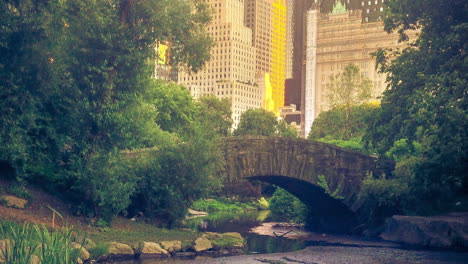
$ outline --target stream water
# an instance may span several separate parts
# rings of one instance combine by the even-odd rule
[[[296,263],[325,264],[348,263],[403,264],[441,264],[446,263],[455,264],[468,264],[468,253],[464,252],[437,251],[417,250],[403,247],[398,244],[374,240],[367,240],[360,237],[346,236],[337,236],[326,234],[320,234],[308,232],[300,228],[292,227],[273,222],[268,211],[251,211],[253,212],[211,214],[206,217],[190,219],[186,221],[186,227],[205,232],[238,232],[247,240],[247,255],[227,258],[219,258],[215,259],[204,257],[198,257],[194,259],[181,259],[175,258],[151,260],[138,260],[126,262],[119,262],[119,264],[175,264],[200,263],[204,264],[225,263],[237,263],[241,264],[254,263],[279,263],[283,264]]]

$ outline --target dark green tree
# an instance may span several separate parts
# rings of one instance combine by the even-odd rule
[[[210,38],[205,28],[211,17],[207,3],[200,1],[176,0],[172,1],[150,0],[135,1],[127,0],[93,0],[73,1],[69,0],[13,1],[0,1],[1,32],[0,37],[0,140],[0,159],[8,161],[17,169],[19,178],[40,182],[64,193],[71,194],[98,215],[111,204],[115,204],[111,214],[117,214],[128,202],[128,195],[119,195],[124,192],[131,196],[133,178],[125,176],[125,170],[112,167],[123,163],[117,161],[121,150],[158,146],[162,148],[174,140],[174,136],[158,127],[158,107],[147,100],[147,91],[155,87],[162,88],[150,78],[154,60],[154,45],[158,39],[171,43],[174,64],[197,72],[209,57]],[[95,179],[97,174],[108,178],[113,187],[105,188]],[[159,112],[169,108],[161,104]]]
[[[294,138],[298,135],[296,130],[285,122],[283,121],[278,121],[274,113],[259,108],[257,109],[250,109],[242,113],[240,118],[240,122],[238,128],[234,131],[234,135],[238,136],[245,135],[274,136],[290,137]]]
[[[231,116],[232,116],[231,103],[227,98],[220,99],[214,96],[206,96],[199,98],[199,113],[197,118],[200,122],[206,126],[211,127],[221,136],[229,136],[231,133],[232,124],[233,122]]]
[[[408,40],[406,31],[416,29],[420,31],[418,39],[408,48],[400,52],[394,52],[379,50],[376,55],[380,70],[388,74],[388,88],[383,94],[381,111],[369,128],[367,136],[369,142],[383,154],[391,148],[399,139],[406,139],[410,142],[417,141],[421,143],[423,160],[418,162],[414,170],[414,181],[411,185],[411,193],[418,195],[418,202],[412,208],[423,205],[433,210],[446,210],[452,208],[446,204],[463,195],[467,196],[468,184],[468,129],[467,81],[468,69],[466,55],[468,28],[468,3],[463,0],[430,0],[426,1],[390,0],[387,4],[387,16],[385,20],[385,29],[389,32],[398,31],[402,40]],[[388,58],[396,56],[393,62]]]
[[[328,111],[321,112],[317,118],[315,119],[308,137],[311,140],[318,140],[322,138],[330,139],[343,140],[345,139],[345,110],[344,106],[338,106]],[[379,109],[379,105],[368,103],[352,106],[350,110],[350,116],[351,130],[350,132],[351,138],[356,138],[360,140],[366,132],[368,124]]]
[[[234,132],[234,135],[238,136],[245,135],[271,136],[276,134],[277,119],[273,113],[260,108],[257,109],[250,109],[246,111],[241,114],[240,121],[238,127]]]

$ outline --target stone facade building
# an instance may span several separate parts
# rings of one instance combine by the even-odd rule
[[[264,88],[256,84],[255,74],[256,56],[256,50],[253,44],[252,34],[252,30],[244,25],[244,0],[207,0],[214,12],[212,21],[208,29],[215,43],[211,51],[211,58],[203,69],[196,74],[192,74],[185,72],[179,73],[179,84],[185,85],[195,98],[207,95],[212,95],[222,98],[229,98],[231,102],[233,115],[234,126],[237,127],[241,113],[250,108],[258,108],[262,107],[264,95]]]

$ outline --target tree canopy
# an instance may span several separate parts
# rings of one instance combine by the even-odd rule
[[[173,65],[195,71],[199,70],[207,60],[212,42],[206,28],[211,18],[208,4],[202,1],[167,0],[42,0],[0,1],[0,112],[0,159],[12,164],[20,181],[40,182],[45,186],[70,196],[78,203],[79,213],[110,217],[124,211],[143,189],[139,188],[148,177],[159,176],[158,187],[171,191],[153,193],[163,200],[197,196],[212,188],[204,179],[215,172],[217,152],[215,139],[212,134],[202,132],[204,127],[197,123],[198,107],[185,89],[173,84],[167,84],[150,79],[155,60],[154,48],[158,39],[170,43]],[[160,149],[152,162],[128,162],[123,152],[138,149]],[[174,184],[180,181],[187,181],[187,187],[175,190]],[[152,167],[154,174],[137,174],[136,170],[143,170]],[[177,166],[185,168],[172,174],[168,171]],[[160,205],[147,210],[163,210],[164,206]],[[203,151],[204,155],[192,155],[195,150]],[[172,178],[159,177],[167,172]],[[168,167],[160,167],[162,161]]]
[[[279,136],[296,138],[298,134],[296,130],[292,127],[282,120],[278,121],[274,113],[273,113],[260,108],[256,109],[250,109],[242,113],[240,118],[240,122],[237,129],[233,132],[235,136],[249,135],[268,136]]]
[[[344,110],[344,132],[343,136],[346,140],[351,137],[352,124],[351,121],[351,107],[365,102],[371,98],[371,93],[373,86],[372,82],[362,73],[360,73],[359,67],[353,64],[349,64],[344,69],[344,71],[334,76],[330,76],[330,81],[327,85],[327,96],[332,107],[342,106]]]
[[[417,141],[422,145],[421,157],[414,169],[414,181],[412,193],[419,193],[419,203],[431,204],[434,210],[442,210],[445,205],[462,195],[467,195],[468,185],[468,129],[468,109],[467,105],[468,91],[468,66],[466,54],[468,27],[468,3],[463,0],[434,0],[422,1],[400,0],[388,0],[386,9],[385,28],[388,32],[398,31],[403,41],[407,40],[407,30],[419,30],[419,37],[410,47],[398,52],[380,49],[376,54],[381,71],[387,73],[388,88],[383,95],[381,109],[376,119],[369,127],[367,136],[368,142],[378,149],[381,154],[387,152],[399,140],[406,139],[410,142]],[[388,58],[397,57],[392,61]]]

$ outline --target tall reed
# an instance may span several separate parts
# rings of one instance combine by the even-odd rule
[[[5,223],[0,226],[0,239],[5,240],[5,247],[1,249],[6,263],[11,264],[31,264],[31,260],[35,258],[39,264],[75,264],[81,249],[77,249],[72,247],[73,237],[73,230],[66,228],[50,231],[44,226],[33,225],[25,224],[21,226],[13,223]]]
[[[13,223],[8,223],[4,225],[0,225],[0,238],[4,240],[4,247],[1,247],[1,252],[6,263],[11,264],[31,264],[32,257],[37,247],[37,243],[34,242],[34,230],[26,223],[21,226]]]

